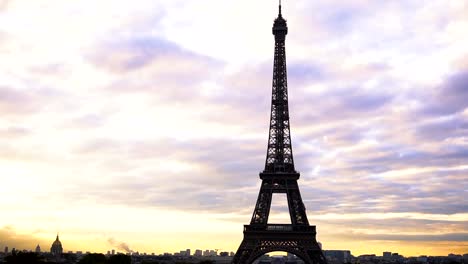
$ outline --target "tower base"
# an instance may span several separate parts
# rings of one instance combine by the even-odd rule
[[[270,224],[265,226],[244,225],[244,238],[232,261],[233,264],[250,264],[263,255],[270,252],[277,251],[284,251],[295,255],[305,262],[305,264],[328,264],[316,240],[316,235],[315,226],[308,226],[310,225],[301,226]]]

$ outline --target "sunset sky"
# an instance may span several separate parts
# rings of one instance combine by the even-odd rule
[[[241,242],[243,225],[249,223],[260,185],[258,174],[264,165],[268,132],[274,40],[271,28],[278,11],[276,0],[66,0],[0,0],[0,250],[5,246],[32,249],[38,244],[48,251],[58,231],[65,251],[124,251],[120,244],[125,243],[133,250],[157,254],[189,248],[235,251]],[[468,253],[468,0],[397,1],[331,0],[283,0],[283,15],[288,20],[289,32],[286,41],[292,142],[296,168],[302,173],[299,183],[310,223],[317,226],[317,237],[325,249],[350,249],[354,255],[392,251],[408,256]],[[288,218],[285,202],[274,196],[272,222],[286,222]]]

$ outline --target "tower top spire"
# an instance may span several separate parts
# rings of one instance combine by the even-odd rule
[[[279,15],[281,16],[282,15],[281,10],[282,6],[281,5],[281,0],[279,0]]]

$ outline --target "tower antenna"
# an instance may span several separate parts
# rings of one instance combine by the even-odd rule
[[[281,15],[281,0],[279,0],[279,15]]]

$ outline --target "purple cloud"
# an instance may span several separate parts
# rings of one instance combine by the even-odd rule
[[[434,94],[430,97],[428,102],[424,102],[424,106],[422,108],[422,112],[433,115],[447,115],[454,114],[458,112],[463,110],[468,107],[468,71],[462,71],[452,75],[441,85],[436,89]]]

